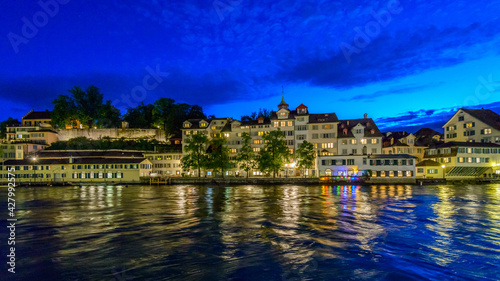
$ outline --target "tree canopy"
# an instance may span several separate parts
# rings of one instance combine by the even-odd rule
[[[305,141],[303,141],[299,146],[299,147],[296,152],[297,163],[297,167],[302,168],[303,170],[304,177],[306,176],[305,169],[310,169],[314,167],[314,163],[316,155],[315,149],[313,144],[309,142]]]
[[[202,176],[201,175],[201,168],[205,169],[207,165],[206,145],[208,144],[208,137],[204,134],[195,134],[186,140],[186,144],[184,148],[185,155],[181,158],[181,164],[184,170],[188,170],[192,168],[198,170],[198,177]]]
[[[109,128],[118,127],[121,121],[120,116],[121,115],[119,110],[111,104],[111,101],[107,101],[103,105],[103,95],[98,88],[91,84],[84,92],[78,85],[69,90],[70,95],[60,95],[53,101],[54,107],[51,115],[54,127],[63,127],[66,125],[75,125],[78,121],[83,125],[90,128],[92,127]]]
[[[280,170],[289,159],[291,155],[288,147],[287,146],[283,132],[278,128],[278,130],[268,132],[263,135],[263,139],[265,144],[264,149],[261,150],[259,154],[258,164],[259,170],[268,173],[273,173],[273,177],[276,177],[276,173]]]
[[[14,119],[11,117],[10,117],[6,120],[1,122],[0,125],[0,138],[6,138],[7,128],[8,126],[12,126],[19,125],[20,123],[18,119]]]

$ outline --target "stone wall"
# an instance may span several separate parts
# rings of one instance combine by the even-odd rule
[[[129,139],[145,138],[156,139],[159,141],[165,141],[165,131],[158,129],[122,129],[115,128],[111,129],[70,129],[58,130],[58,137],[59,141],[66,141],[73,138],[80,137],[85,137],[89,139],[97,140],[102,138],[107,137],[114,139],[118,139],[123,137]]]

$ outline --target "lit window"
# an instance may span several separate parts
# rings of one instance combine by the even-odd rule
[[[361,144],[366,144],[367,142],[367,140],[365,139],[361,139]]]

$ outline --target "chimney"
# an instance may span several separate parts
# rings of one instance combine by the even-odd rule
[[[73,159],[70,155],[69,162],[71,165],[73,163]]]
[[[364,114],[364,119],[367,119],[367,113]]]

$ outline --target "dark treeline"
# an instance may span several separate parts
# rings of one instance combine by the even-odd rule
[[[152,104],[146,104],[142,103],[133,108],[128,108],[125,114],[121,116],[120,110],[115,107],[110,101],[103,102],[103,95],[97,87],[91,85],[84,91],[79,87],[75,87],[69,91],[70,95],[60,95],[53,101],[54,107],[52,114],[52,119],[54,127],[59,128],[63,128],[67,125],[77,126],[79,123],[86,128],[116,128],[121,127],[121,122],[124,121],[128,122],[130,128],[160,128],[165,130],[167,135],[174,135],[179,133],[184,120],[194,118],[207,118],[201,106],[197,105],[191,105],[184,103],[176,103],[175,100],[168,98],[160,98]]]

